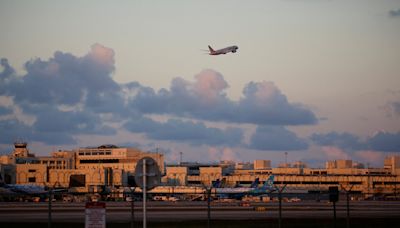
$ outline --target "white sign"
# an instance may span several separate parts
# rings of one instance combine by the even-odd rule
[[[85,228],[105,228],[106,226],[106,210],[105,203],[99,202],[88,202],[87,204],[86,202],[85,213]]]

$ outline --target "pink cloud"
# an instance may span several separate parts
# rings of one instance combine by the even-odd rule
[[[214,104],[218,102],[220,100],[221,96],[224,97],[225,95],[222,91],[229,87],[227,83],[221,74],[215,71],[211,70],[207,69],[209,70],[204,70],[195,76],[196,80],[197,80],[193,85],[195,93],[201,98],[204,103],[209,104]]]
[[[115,54],[113,49],[105,47],[105,46],[95,43],[97,44],[92,45],[91,48],[90,52],[88,53],[88,57],[100,65],[102,65],[108,68],[109,69],[113,69],[115,64],[114,57]]]
[[[221,160],[230,161],[238,161],[239,159],[236,153],[230,148],[224,148],[222,151],[222,153]]]
[[[384,159],[385,155],[383,152],[371,151],[358,151],[356,152],[355,153],[355,157],[362,162],[367,163],[369,163],[373,165],[381,167],[383,164]]]
[[[346,159],[350,159],[350,156],[344,151],[339,148],[331,146],[324,146],[323,145],[322,150],[326,156],[328,160],[333,160]]]

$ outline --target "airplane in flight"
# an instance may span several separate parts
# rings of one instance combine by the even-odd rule
[[[226,54],[230,52],[234,53],[238,50],[238,46],[230,46],[222,49],[216,50],[214,50],[210,45],[208,46],[209,50],[209,55],[215,55]]]

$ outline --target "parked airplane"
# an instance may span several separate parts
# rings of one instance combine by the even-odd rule
[[[259,180],[258,178],[252,183],[251,187],[247,187],[225,188],[216,188],[212,191],[216,193],[218,197],[233,198],[241,198],[246,195],[258,195],[267,194],[275,191],[278,189],[273,185],[274,179],[274,175],[270,175],[269,177],[264,183],[261,187],[258,187]]]
[[[252,183],[250,187],[242,187],[226,188],[216,187],[215,190],[216,193],[239,193],[256,192],[260,192],[267,193],[273,190],[276,190],[274,186],[273,185],[274,179],[274,175],[271,175],[264,183],[261,187],[258,187],[259,182],[259,178],[256,178],[254,182]]]
[[[230,52],[234,53],[238,50],[238,46],[230,46],[222,49],[216,50],[214,50],[210,45],[208,46],[209,50],[209,55],[215,55],[226,54]]]
[[[48,193],[48,189],[42,186],[27,184],[7,184],[6,185],[0,175],[0,188],[3,190],[13,194],[32,195],[43,195]],[[58,192],[63,192],[67,190],[65,189],[52,189],[53,193]]]
[[[212,182],[212,188],[224,188],[226,183],[226,178],[221,179],[223,180],[217,179],[216,180]]]

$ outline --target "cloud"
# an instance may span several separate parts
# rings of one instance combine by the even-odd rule
[[[390,17],[400,17],[400,9],[396,9],[398,10],[390,10],[388,14],[389,14]]]
[[[114,134],[115,130],[108,128],[101,124],[100,125],[101,121],[99,117],[90,113],[82,112],[68,111],[70,112],[64,112],[54,109],[50,109],[38,116],[36,121],[33,126],[36,131],[43,132],[63,132],[73,134],[103,134],[107,135]]]
[[[332,146],[323,146],[322,148],[322,152],[324,153],[328,160],[335,160],[350,159],[350,156],[345,151],[340,148],[339,148]]]
[[[0,129],[1,135],[0,140],[0,144],[2,143],[6,144],[10,144],[14,142],[18,139],[20,139],[29,140],[33,138],[33,133],[31,127],[14,118],[15,119],[7,120],[0,120]]]
[[[240,160],[238,155],[235,151],[230,148],[224,147],[226,148],[222,148],[210,147],[208,150],[208,156],[209,160],[216,162],[219,161],[238,161]]]
[[[249,148],[259,150],[283,151],[284,150],[303,150],[308,148],[308,145],[306,141],[302,139],[297,137],[295,133],[289,131],[281,126],[261,126],[256,128],[256,132],[251,136],[250,141]]]
[[[109,113],[113,116],[125,115],[124,98],[120,85],[111,78],[115,69],[114,64],[114,50],[95,43],[86,55],[79,57],[58,51],[48,60],[43,60],[39,58],[32,59],[24,64],[26,74],[18,77],[6,59],[1,59],[2,72],[0,72],[0,95],[12,97],[14,106],[24,114],[31,116],[34,121],[32,126],[26,125],[25,129],[29,128],[30,138],[50,144],[61,143],[65,144],[76,143],[72,135],[81,134],[114,134],[115,130],[105,126],[101,115]],[[20,132],[21,136],[26,133]]]
[[[281,126],[314,124],[318,122],[314,113],[302,104],[291,103],[273,82],[250,82],[244,87],[242,97],[237,102],[228,98],[225,92],[229,87],[222,74],[210,69],[204,70],[194,76],[194,81],[189,81],[179,77],[172,80],[169,88],[156,91],[152,88],[133,81],[125,84],[119,84],[112,79],[115,69],[114,50],[95,43],[85,55],[79,56],[57,50],[47,61],[36,57],[24,63],[25,73],[18,75],[5,58],[0,61],[0,97],[8,97],[10,105],[0,104],[0,115],[16,114],[13,118],[1,119],[0,132],[6,132],[8,127],[15,127],[2,140],[22,137],[50,144],[75,144],[80,134],[112,135],[125,128],[131,132],[144,134],[149,139],[181,142],[197,145],[225,146],[227,145],[242,146],[243,130],[239,128],[220,129],[206,126],[202,121],[220,122],[235,124],[247,123],[258,125],[271,125],[276,126],[274,133],[290,141],[287,145],[283,142],[273,144],[273,148],[305,148],[307,144]],[[164,123],[148,118],[148,114],[164,115],[171,119]],[[266,148],[259,140],[255,134],[253,144],[254,148]],[[176,119],[184,117],[193,121],[182,121]]]
[[[376,151],[391,152],[400,152],[400,132],[395,133],[379,132],[372,136],[374,137],[369,138],[367,142],[369,146],[369,148]]]
[[[8,115],[13,113],[12,109],[2,106],[0,106],[0,116],[4,115]]]
[[[358,137],[352,134],[348,133],[343,133],[332,132],[325,134],[320,134],[314,133],[310,138],[315,144],[322,146],[331,146],[339,148],[345,150],[354,151],[367,150],[371,150],[385,152],[400,152],[400,132],[395,133],[379,132],[370,137],[365,140],[362,140]]]
[[[209,145],[238,145],[241,143],[243,136],[243,131],[238,128],[230,128],[223,130],[216,128],[208,128],[202,123],[195,123],[191,121],[183,121],[175,119],[169,119],[166,123],[156,122],[149,118],[144,117],[142,118],[129,121],[125,125],[126,129],[132,132],[141,133],[145,133],[148,138],[152,139],[185,142],[195,145],[200,145],[204,144]]]
[[[240,119],[245,123],[252,123],[266,125],[294,125],[315,124],[317,120],[314,114],[304,106],[300,104],[293,104],[289,103],[285,95],[271,82],[264,82],[266,81],[257,83],[253,82],[248,83],[243,92],[244,96],[240,101],[236,111],[240,113]]]
[[[55,105],[75,105],[79,103],[83,100],[89,106],[95,107],[99,109],[103,107],[115,107],[115,103],[120,103],[118,94],[120,90],[120,86],[110,77],[114,69],[113,50],[97,44],[92,46],[91,51],[86,55],[82,57],[76,57],[67,53],[63,53],[59,51],[55,52],[53,57],[46,61],[37,58],[25,63],[26,74],[21,77],[15,77],[10,81],[6,90],[6,95],[13,96],[17,104],[22,103],[48,104]],[[111,108],[103,108],[104,110],[111,111]],[[112,102],[108,99],[112,96]]]
[[[0,82],[1,82],[5,83],[7,79],[8,79],[13,75],[15,74],[15,70],[10,66],[7,59],[3,58],[0,60],[0,64],[3,69],[1,73],[0,74]]]
[[[400,116],[400,102],[398,101],[396,102],[391,102],[387,105],[388,107],[388,115],[390,116],[394,115],[395,116]]]
[[[367,150],[369,151],[358,151],[354,153],[356,159],[364,163],[370,164],[378,166],[382,166],[382,165],[384,161],[385,154],[383,152],[371,151]]]
[[[161,89],[156,93],[152,88],[144,87],[134,87],[137,91],[137,95],[130,100],[130,106],[139,111],[146,114],[169,114],[212,121],[220,121],[234,123],[246,123],[262,125],[295,125],[316,124],[317,120],[313,112],[304,106],[305,105],[289,103],[285,95],[271,82],[251,82],[247,84],[243,91],[243,97],[237,102],[230,100],[224,91],[229,86],[220,73],[210,70],[205,70],[195,76],[196,81],[192,83],[181,78],[177,78],[173,79],[170,89]]]
[[[310,138],[311,140],[318,145],[323,146],[334,146],[343,149],[355,150],[366,149],[366,145],[356,136],[349,133],[343,133],[331,132],[326,134],[322,134],[314,133]]]
[[[228,161],[239,161],[239,157],[238,157],[237,153],[230,148],[223,148],[222,153],[221,160]]]

